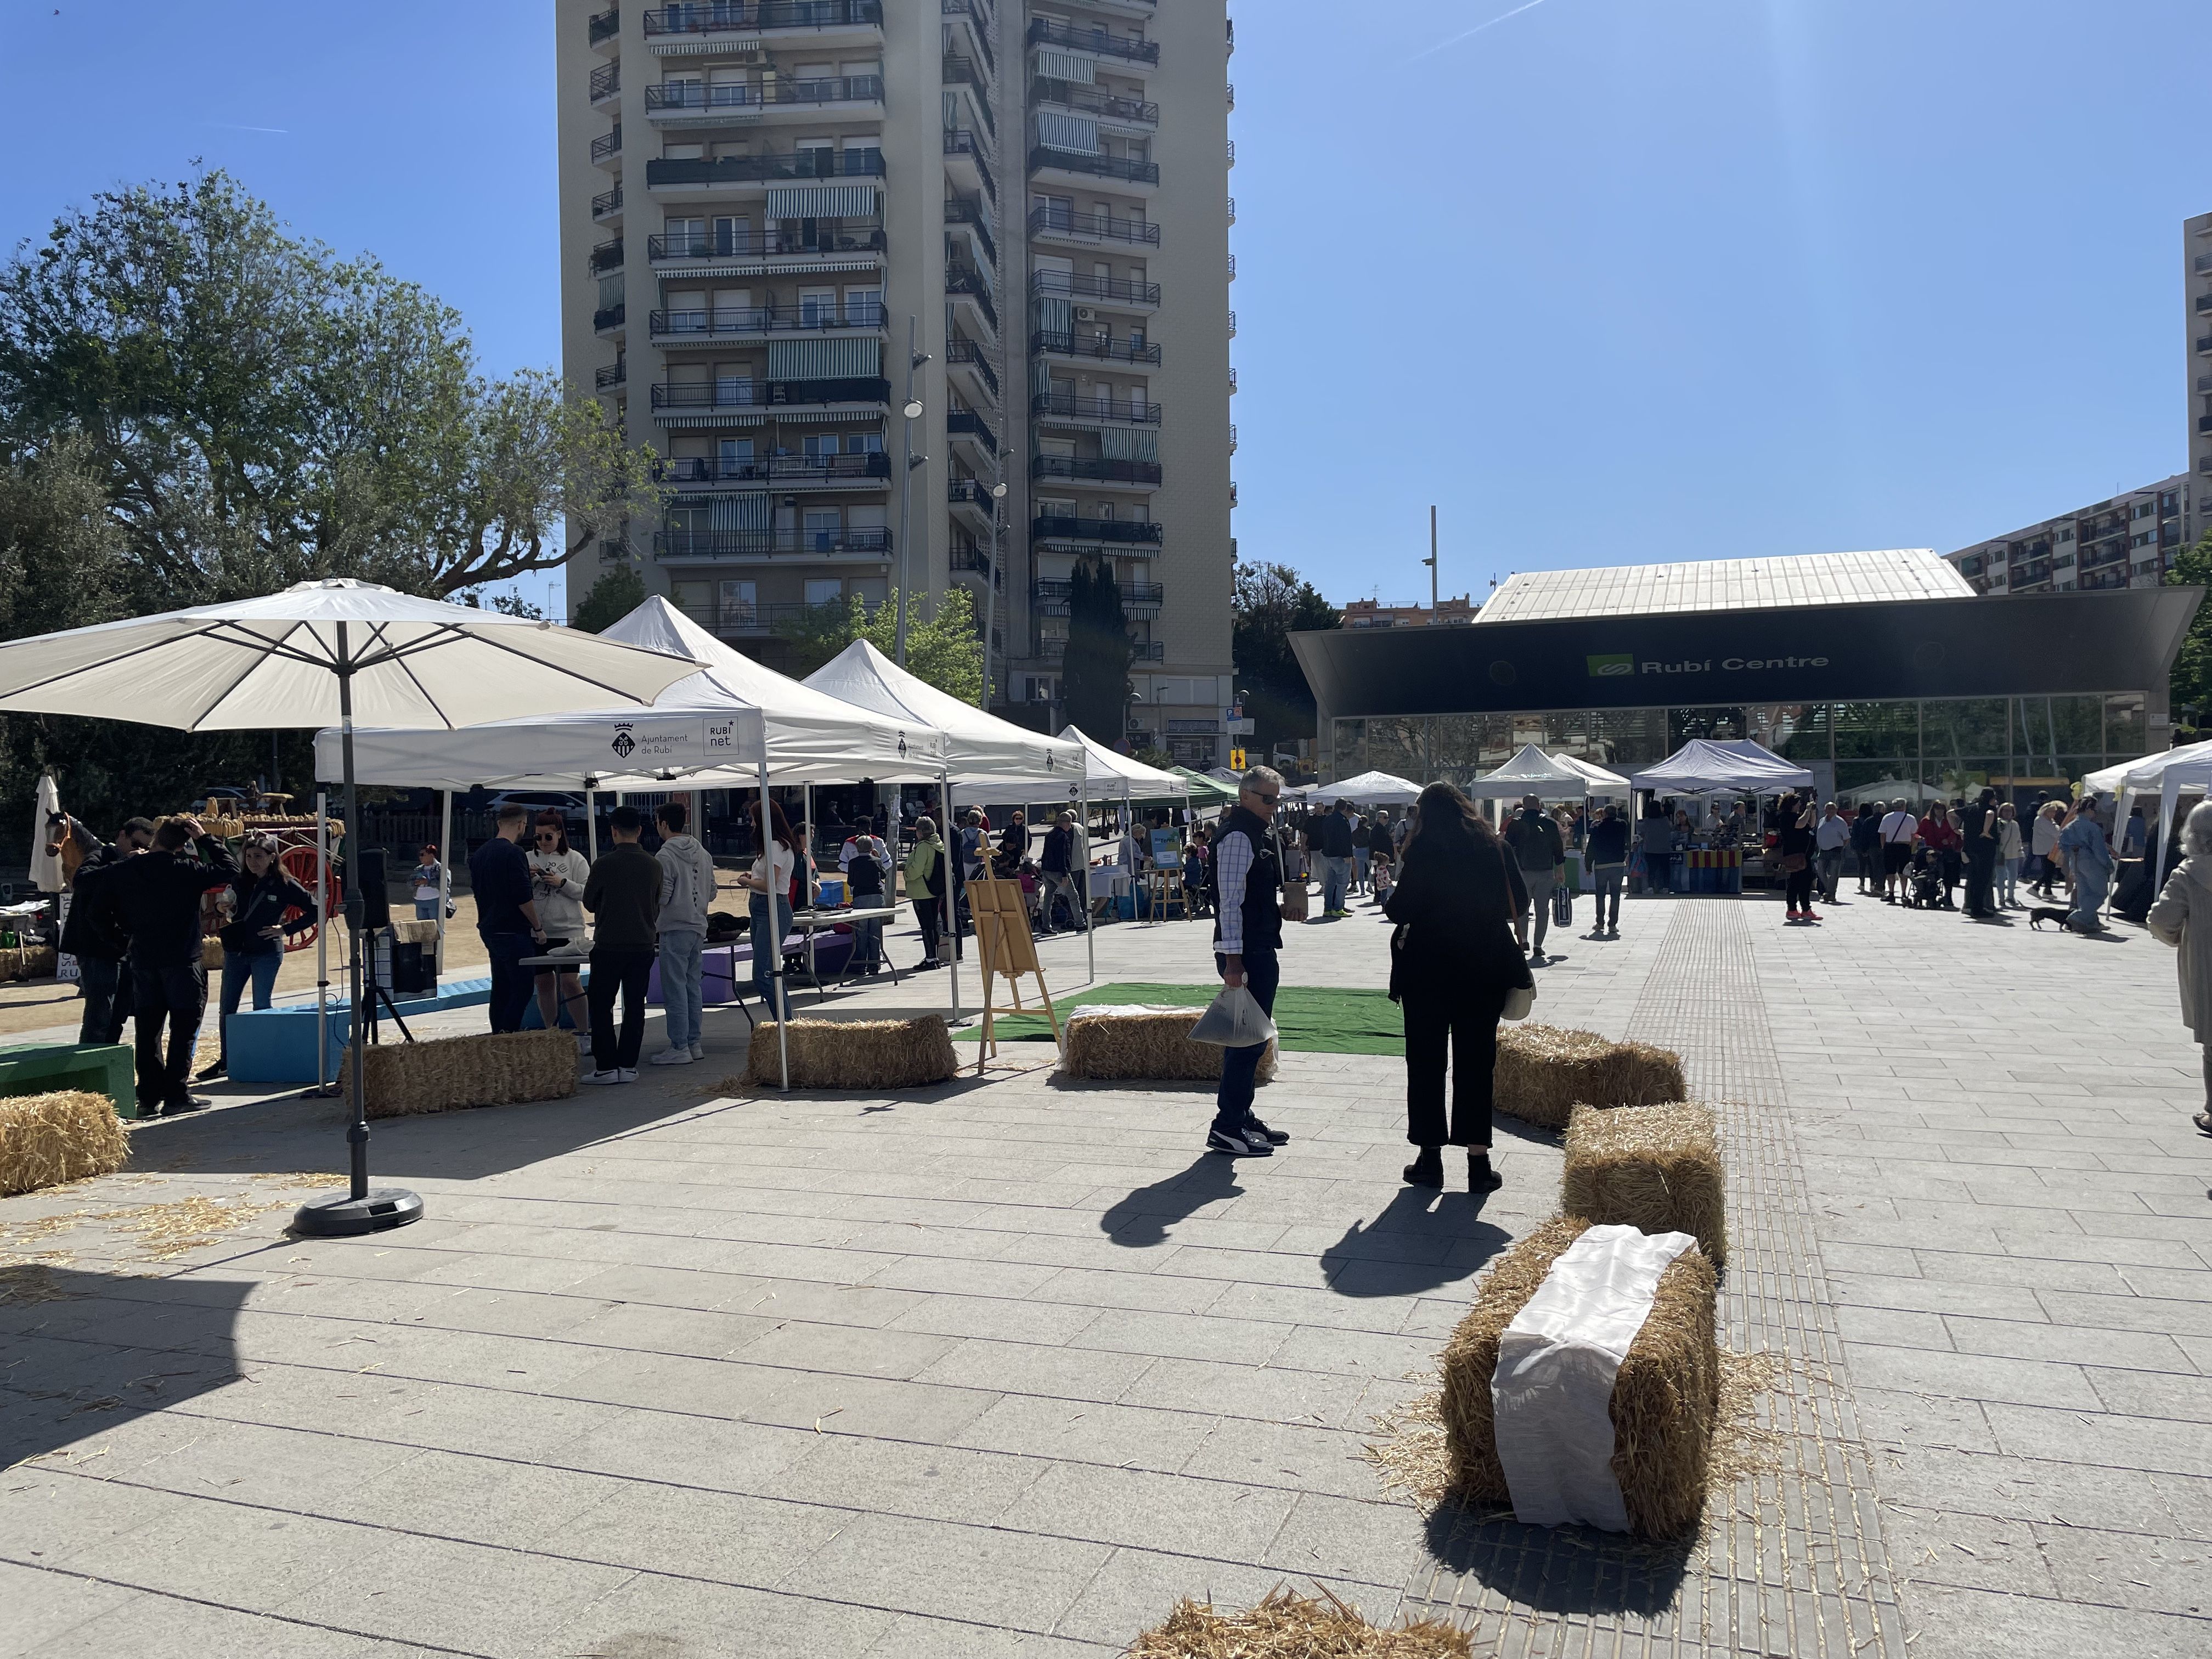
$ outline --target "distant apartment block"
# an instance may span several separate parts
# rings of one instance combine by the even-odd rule
[[[2183,473],[1948,554],[1944,557],[1983,594],[1999,594],[2156,586],[2188,539],[2184,517],[2192,477]]]
[[[1441,600],[1434,608],[1414,602],[1385,602],[1375,599],[1352,600],[1343,608],[1343,627],[1363,629],[1465,624],[1473,623],[1480,608],[1468,595]]]
[[[2212,527],[2212,212],[2186,218],[2184,226],[2185,362],[2186,366],[2186,450],[2193,492],[2184,497],[2181,536],[2185,545],[2192,545]]]

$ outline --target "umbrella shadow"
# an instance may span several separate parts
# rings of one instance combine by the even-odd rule
[[[1186,1170],[1133,1190],[1108,1208],[1100,1218],[1100,1228],[1114,1243],[1133,1249],[1147,1249],[1165,1242],[1174,1224],[1188,1219],[1210,1204],[1242,1196],[1245,1190],[1237,1184],[1237,1158],[1209,1152],[1201,1154]]]
[[[1331,1291],[1356,1298],[1415,1296],[1470,1277],[1510,1242],[1510,1232],[1480,1218],[1486,1196],[1409,1186],[1401,1188],[1371,1221],[1354,1221],[1321,1257]]]

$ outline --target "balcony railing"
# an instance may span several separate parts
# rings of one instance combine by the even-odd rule
[[[787,106],[857,102],[880,103],[883,100],[883,81],[880,76],[865,75],[803,79],[778,79],[771,83],[710,84],[688,79],[647,87],[644,104],[648,112],[704,112]]]
[[[966,295],[973,298],[994,332],[999,329],[998,316],[988,282],[978,271],[948,265],[945,277],[945,291],[949,295]]]
[[[969,544],[954,545],[949,555],[950,568],[955,572],[972,571],[988,575],[993,574],[992,561],[987,550]],[[1002,592],[1006,587],[1004,573],[1001,569],[995,575],[994,585]]]
[[[836,553],[881,556],[890,553],[893,533],[887,528],[840,528],[830,531],[789,528],[769,530],[694,529],[674,524],[654,532],[655,552],[663,556],[731,557],[821,556]]]
[[[1127,425],[1159,425],[1162,420],[1162,405],[1139,400],[1117,401],[1110,398],[1066,392],[1034,394],[1030,406],[1032,417],[1069,419]]]
[[[1041,454],[1031,457],[1030,473],[1033,479],[1090,483],[1157,485],[1162,482],[1163,470],[1159,462],[1103,458],[1083,458],[1060,455]]]
[[[746,484],[811,483],[860,485],[890,477],[890,457],[882,451],[826,456],[773,456],[752,459],[678,458],[661,462],[657,472],[661,481],[676,484],[743,483]]]
[[[810,239],[797,223],[787,222],[788,228],[758,234],[713,232],[653,234],[647,238],[647,255],[652,261],[837,254],[884,251],[885,244],[884,232],[879,225],[829,229],[818,228]]]
[[[626,305],[622,302],[611,307],[599,308],[594,313],[594,331],[602,331],[623,325],[626,316]]]
[[[945,199],[944,215],[946,223],[967,225],[974,229],[988,260],[995,266],[1000,258],[996,243],[989,225],[989,216],[984,204],[980,198],[955,195]]]
[[[1164,660],[1164,641],[1130,641],[1129,647],[1132,661]],[[1048,638],[1038,641],[1037,657],[1047,662],[1056,662],[1064,659],[1067,641],[1063,638]]]
[[[998,199],[995,180],[984,155],[985,145],[972,131],[964,129],[946,129],[943,135],[943,151],[945,155],[963,156],[971,159],[985,190],[994,204]]]
[[[648,331],[652,337],[680,339],[689,337],[704,338],[789,332],[813,332],[850,328],[882,328],[887,313],[879,303],[871,305],[854,296],[848,298],[842,315],[835,306],[821,306],[812,302],[791,305],[653,311],[648,317]]]
[[[589,78],[589,100],[595,104],[604,99],[618,94],[620,88],[620,64],[619,60],[599,66],[592,70]]]
[[[1158,163],[1101,154],[1085,154],[1038,146],[1030,149],[1028,165],[1031,173],[1048,168],[1079,173],[1118,181],[1158,185],[1161,178]]]
[[[1033,539],[1068,540],[1131,545],[1158,546],[1164,543],[1164,526],[1158,522],[1114,519],[1089,519],[1061,515],[1042,515],[1033,518],[1031,531]]]
[[[708,185],[845,177],[884,177],[886,171],[881,150],[858,147],[842,150],[819,148],[781,154],[705,158],[648,160],[646,171],[647,186]]]
[[[971,410],[952,409],[946,413],[946,429],[949,434],[975,436],[994,456],[999,451],[999,440],[996,434],[977,412]]]
[[[1142,343],[1128,339],[1115,339],[1103,332],[1091,337],[1040,330],[1030,334],[1029,349],[1032,354],[1045,353],[1133,364],[1158,365],[1162,361],[1162,348],[1158,343]]]
[[[1000,379],[981,346],[975,342],[957,335],[948,342],[946,356],[948,362],[968,365],[976,369],[995,398],[1002,396]]]
[[[2212,335],[2196,337],[2195,350],[2199,354],[2212,353]]]
[[[2212,294],[2197,295],[2194,301],[2194,309],[2198,313],[2212,312]]]
[[[1029,96],[1032,104],[1048,104],[1101,118],[1133,125],[1158,125],[1160,111],[1157,102],[1104,94],[1081,83],[1042,77],[1031,80]]]
[[[988,515],[994,515],[994,499],[982,483],[975,478],[952,478],[948,481],[947,492],[948,503],[953,505],[972,505],[981,509]]]
[[[1041,615],[1066,615],[1072,599],[1073,582],[1062,580],[1039,580],[1033,583],[1032,595]],[[1115,586],[1125,609],[1138,608],[1156,611],[1164,601],[1164,589],[1161,584],[1116,582]]]
[[[991,106],[992,78],[988,65],[979,67],[976,60],[962,55],[946,55],[942,58],[941,80],[945,85],[965,85],[973,89],[975,104],[993,138],[996,137],[995,114]]]
[[[589,269],[594,275],[621,268],[623,264],[623,240],[617,238],[596,245],[591,251],[589,257]]]
[[[623,187],[618,184],[612,189],[594,196],[592,201],[592,210],[594,220],[606,218],[622,209],[623,203]]]
[[[1031,235],[1054,234],[1138,245],[1158,246],[1161,239],[1158,223],[1135,218],[1117,218],[1103,212],[1087,213],[1048,205],[1032,210],[1027,222]]]
[[[615,364],[599,367],[595,372],[595,388],[602,391],[623,385],[626,380],[626,358],[618,357]]]
[[[878,377],[763,380],[726,377],[711,381],[656,384],[652,390],[652,407],[657,410],[715,410],[797,404],[889,402],[889,380]]]
[[[644,13],[644,32],[648,38],[658,36],[875,25],[883,23],[882,0],[698,0],[697,3],[677,4]]]
[[[970,25],[969,33],[991,73],[995,76],[995,53],[990,37],[994,24],[988,9],[981,0],[941,0],[940,15],[950,17],[965,17]]]
[[[1063,46],[1156,66],[1159,60],[1159,43],[1114,35],[1103,27],[1083,27],[1044,18],[1031,19],[1026,38],[1028,44]]]
[[[611,8],[605,12],[590,16],[588,23],[588,43],[595,46],[617,35],[619,30],[619,10]]]
[[[593,139],[590,146],[590,159],[593,164],[600,163],[620,153],[622,147],[622,128],[618,123],[606,133]]]
[[[1161,302],[1160,284],[1119,278],[1102,277],[1086,273],[1042,270],[1033,274],[1030,290],[1034,294],[1155,307]]]

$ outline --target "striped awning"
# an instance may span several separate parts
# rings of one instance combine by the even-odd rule
[[[873,217],[878,211],[878,190],[873,183],[770,188],[767,193],[766,216],[770,219],[858,216]]]
[[[1074,53],[1040,46],[1034,54],[1034,65],[1036,76],[1044,78],[1087,84],[1095,83],[1096,58],[1091,56]]]
[[[882,372],[882,342],[875,337],[811,337],[789,340],[773,340],[769,343],[768,378],[771,380],[820,380],[881,377]]]
[[[1041,147],[1066,152],[1094,155],[1099,152],[1098,127],[1096,118],[1049,110],[1039,110],[1036,117],[1037,142]]]
[[[1158,432],[1149,428],[1130,429],[1109,427],[1100,434],[1102,456],[1107,459],[1153,462],[1159,460]]]

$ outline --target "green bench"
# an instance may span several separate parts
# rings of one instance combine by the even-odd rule
[[[73,1045],[0,1047],[0,1097],[17,1097],[76,1090],[106,1095],[122,1118],[137,1117],[133,1048],[128,1045]]]

